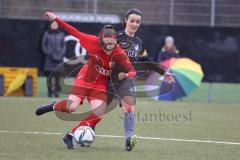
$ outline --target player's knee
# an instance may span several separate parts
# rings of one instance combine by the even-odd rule
[[[122,108],[123,112],[134,112],[135,107],[136,106],[129,103],[120,102],[122,103]]]
[[[105,102],[101,100],[91,100],[90,103],[92,111],[93,114],[99,117],[102,117],[106,112],[106,106],[107,106],[106,102]]]
[[[123,112],[134,112],[135,104],[135,99],[131,96],[126,96],[121,100],[122,108]]]
[[[134,106],[135,104],[135,98],[131,96],[124,96],[121,101],[121,103],[126,105],[127,107],[127,105],[130,106]]]
[[[72,102],[69,106],[68,108],[69,112],[75,112],[79,106],[80,103],[76,102]]]
[[[71,95],[68,97],[67,104],[67,108],[69,112],[73,112],[77,110],[77,109],[80,105],[80,101],[79,98],[73,95]]]
[[[123,112],[134,112],[135,106],[126,105],[122,105],[122,108]]]

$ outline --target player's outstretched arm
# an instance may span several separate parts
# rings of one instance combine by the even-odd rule
[[[45,16],[49,18],[49,20],[53,21],[54,20],[58,17],[53,13],[51,12],[45,12],[44,15]]]
[[[43,14],[51,20],[54,20],[61,26],[70,34],[75,37],[81,40],[81,45],[85,48],[87,49],[88,48],[88,44],[91,42],[96,40],[96,37],[91,35],[86,34],[81,32],[74,27],[65,22],[59,18],[52,12],[45,12],[45,14]]]
[[[157,64],[150,59],[147,52],[145,48],[144,47],[142,51],[139,55],[139,60],[142,62],[138,63],[137,63],[133,66],[138,70],[150,70],[154,71],[158,73],[163,76],[164,81],[165,81],[170,84],[175,82],[173,76],[175,74],[171,74],[168,70],[166,72],[164,67],[158,64]]]
[[[163,75],[164,81],[165,81],[170,84],[174,83],[175,81],[173,76],[176,74],[173,74],[168,71],[166,71]]]
[[[70,25],[65,22],[59,18],[52,12],[45,12],[45,14],[43,14],[51,20],[54,20],[61,26],[70,34],[77,38],[81,38],[81,34],[84,34],[80,32],[77,30],[77,29]]]
[[[141,53],[139,53],[138,57],[139,55],[139,60],[143,63],[137,63],[135,67],[140,67],[140,69],[149,70],[155,71],[156,72],[160,74],[160,75],[164,75],[165,71],[164,68],[161,67],[157,64],[152,61],[149,57],[147,52],[145,48],[144,47]]]
[[[143,53],[146,53],[141,56],[140,57],[140,61],[142,62],[135,64],[135,68],[139,68],[141,70],[151,70],[156,72],[163,76],[164,81],[165,81],[170,84],[175,82],[174,77],[173,79],[173,74],[169,73],[171,72],[165,71],[164,67],[152,61],[148,56],[146,52],[146,51],[145,49]]]
[[[174,78],[172,77],[175,75],[167,71],[164,70],[166,69],[162,69],[165,67],[160,66],[160,65],[150,61],[144,61],[146,62],[135,63],[134,66],[136,69],[137,70],[149,70],[154,71],[160,74],[160,76],[161,74],[164,80],[165,81],[170,84],[175,82]]]
[[[134,64],[134,66],[136,69],[137,70],[149,70],[154,71],[160,74],[160,75],[164,75],[165,74],[165,70],[163,69],[164,68],[155,63],[150,61],[142,61],[144,62],[139,62]]]

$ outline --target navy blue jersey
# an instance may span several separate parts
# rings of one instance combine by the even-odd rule
[[[148,56],[145,48],[143,44],[143,41],[138,37],[137,36],[131,37],[127,35],[126,35],[125,31],[121,31],[117,33],[117,38],[118,42],[123,49],[127,54],[129,58],[132,63],[139,61],[146,61]]]
[[[163,75],[165,71],[156,64],[152,62],[149,58],[145,48],[143,44],[143,41],[138,37],[137,36],[131,37],[127,35],[126,35],[125,31],[121,31],[117,33],[117,39],[118,43],[126,53],[128,56],[131,62],[137,71],[142,70],[140,71],[152,70],[157,72],[162,75]],[[111,78],[114,83],[117,82],[119,82],[118,78],[118,74],[121,72],[126,72],[126,71],[123,67],[118,64],[116,64],[112,67]],[[143,63],[135,63],[137,62],[145,62]]]

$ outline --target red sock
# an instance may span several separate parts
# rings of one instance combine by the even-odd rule
[[[101,118],[92,113],[91,113],[87,119],[81,121],[76,127],[72,128],[72,133],[74,133],[74,132],[78,127],[83,126],[87,126],[92,127],[97,126],[95,125],[101,121]]]
[[[67,100],[63,100],[55,103],[53,108],[54,108],[55,111],[65,112],[70,113],[70,112],[67,107]]]

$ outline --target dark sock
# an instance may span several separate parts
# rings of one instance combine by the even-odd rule
[[[53,107],[54,103],[51,103],[43,106],[41,106],[36,110],[35,114],[37,115],[41,115],[45,113],[53,111]]]

